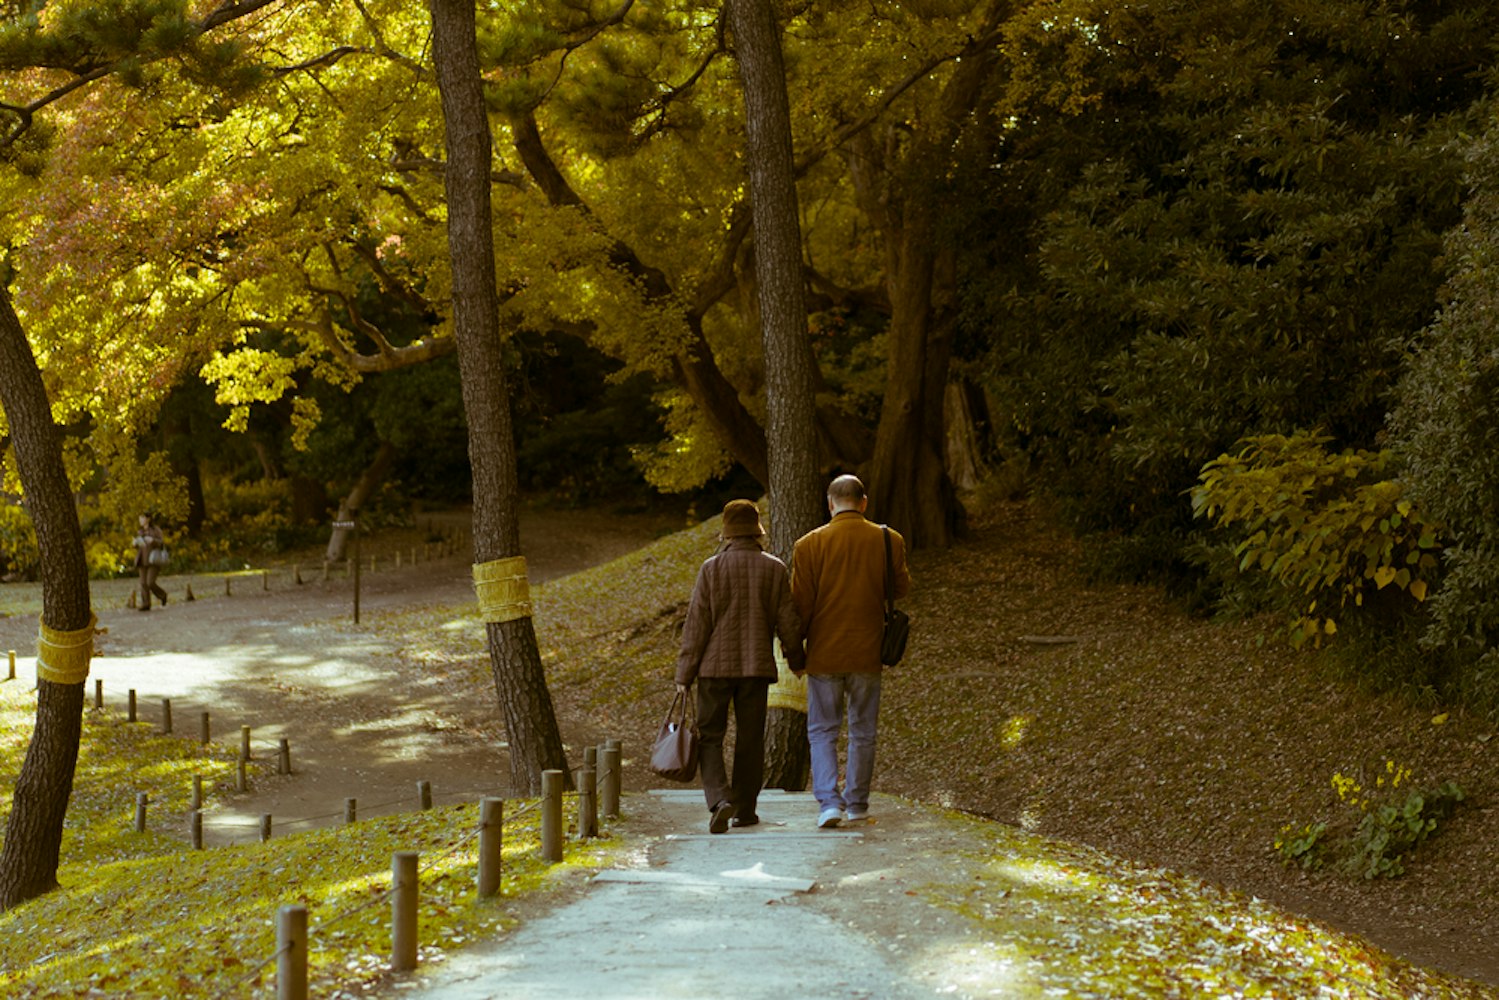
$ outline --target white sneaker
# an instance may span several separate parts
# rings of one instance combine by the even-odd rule
[[[835,807],[829,807],[822,810],[817,824],[819,829],[832,829],[838,827],[844,818],[843,811]]]
[[[849,822],[858,822],[867,821],[870,816],[868,809],[849,809],[846,813],[846,820]]]

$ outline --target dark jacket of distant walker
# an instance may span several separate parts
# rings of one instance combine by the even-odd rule
[[[792,599],[788,571],[783,561],[762,550],[755,538],[728,538],[721,550],[702,564],[692,592],[674,679],[680,684],[692,684],[698,676],[724,678],[764,677],[773,681],[778,676],[771,639],[779,636],[784,654],[793,669],[800,669],[803,661],[801,625]]]
[[[795,543],[793,558],[793,594],[806,633],[808,673],[879,672],[881,668],[880,651],[884,620],[885,545],[881,525],[869,521],[859,511],[846,510],[836,513],[828,523],[808,533]],[[911,584],[903,537],[890,530],[894,598],[901,599],[909,593]]]

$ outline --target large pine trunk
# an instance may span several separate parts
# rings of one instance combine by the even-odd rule
[[[4,406],[28,510],[36,531],[40,551],[44,624],[62,632],[86,628],[91,618],[87,571],[80,527],[63,464],[60,437],[34,356],[4,288],[0,285],[0,400]],[[56,887],[64,823],[78,757],[85,683],[63,684],[39,679],[36,724],[15,788],[0,861],[0,909],[8,909]]]
[[[771,550],[788,563],[796,540],[822,522],[818,427],[816,413],[816,367],[808,335],[798,207],[788,101],[778,28],[770,0],[731,0],[728,11],[745,98],[749,172],[754,226],[756,285],[765,357],[769,486],[771,509]],[[773,707],[767,717],[765,786],[798,790],[805,789],[809,754],[805,712]]]
[[[473,546],[477,564],[519,555],[518,487],[510,401],[500,340],[490,200],[491,136],[482,91],[476,39],[475,8],[471,0],[431,0],[434,56],[445,122],[447,157],[445,174],[452,281],[454,328],[468,429],[474,500]],[[530,617],[487,625],[493,676],[509,742],[510,784],[515,793],[539,794],[543,769],[568,770],[565,756]]]

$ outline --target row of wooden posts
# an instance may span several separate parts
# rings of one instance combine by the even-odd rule
[[[576,772],[576,839],[585,840],[601,836],[600,817],[619,817],[622,782],[622,742],[611,738],[598,746],[584,748],[583,766]],[[397,971],[408,971],[417,967],[418,949],[419,852],[396,852],[393,857],[391,899],[391,967]],[[279,907],[275,920],[277,940],[275,955],[258,967],[276,963],[277,1000],[307,1000],[309,938],[306,905],[292,904]],[[500,889],[504,807],[504,798],[486,796],[480,800],[479,847],[476,888],[479,899],[495,896]],[[563,811],[566,772],[548,769],[541,774],[540,823],[541,858],[551,864],[563,861],[566,835]],[[190,836],[193,849],[203,849],[203,778],[194,774],[190,810]],[[251,755],[251,726],[241,726],[235,791],[248,791],[246,771]],[[136,797],[135,830],[144,833],[147,828],[148,794],[140,791]],[[292,773],[289,738],[278,740],[277,774]],[[430,781],[417,782],[419,808],[425,811],[434,807]],[[171,700],[162,698],[161,733],[172,734]],[[211,739],[210,712],[200,714],[200,739],[205,746]],[[271,840],[273,815],[260,814],[260,841]],[[127,722],[138,722],[136,690],[128,689]],[[345,799],[344,824],[357,822],[357,800]],[[95,679],[95,708],[103,708],[103,680]]]
[[[456,554],[462,545],[461,537],[455,534],[438,543],[425,543],[419,548],[413,545],[409,550],[409,565],[417,566],[419,550],[424,561],[432,561],[435,547],[439,558]],[[321,564],[321,583],[328,583],[335,564],[325,559]],[[294,563],[291,568],[292,584],[302,585],[306,582],[303,577],[300,564]],[[271,590],[271,570],[262,570],[260,575],[263,591]],[[345,579],[351,578],[354,571],[354,559],[348,558],[343,561]],[[197,600],[190,578],[185,584],[184,601]],[[233,596],[233,576],[223,577],[224,596]],[[132,587],[127,600],[127,608],[137,608],[138,588]],[[371,554],[368,559],[368,572],[378,572],[379,554]],[[397,548],[392,557],[394,570],[401,570],[403,551]]]
[[[622,752],[619,740],[609,740],[599,746],[585,748],[584,765],[578,773],[576,837],[581,840],[600,836],[599,816],[618,817]],[[419,851],[393,853],[391,899],[391,970],[408,972],[418,966]],[[279,906],[275,920],[277,942],[275,951],[277,1000],[308,1000],[308,908],[301,903]],[[480,801],[479,840],[476,894],[479,899],[494,897],[500,890],[504,807],[504,798],[486,797]],[[564,860],[563,800],[566,774],[559,769],[542,772],[541,821],[541,850],[543,859],[553,864]],[[424,808],[430,808],[430,792],[424,789]],[[330,923],[340,918],[336,915],[323,922]]]

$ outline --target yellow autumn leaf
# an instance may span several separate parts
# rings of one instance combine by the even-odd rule
[[[1448,718],[1448,713],[1442,713],[1435,716],[1431,719],[1431,724],[1436,725],[1444,725]]]
[[[1395,579],[1397,572],[1393,567],[1387,566],[1382,566],[1375,569],[1373,578],[1378,588],[1382,589]]]
[[[1325,622],[1324,629],[1325,633],[1329,635],[1334,635],[1337,631],[1337,627],[1335,621],[1329,617]]]
[[[1413,580],[1409,586],[1409,591],[1414,598],[1419,602],[1423,602],[1427,592],[1427,585],[1425,581],[1419,580]]]

